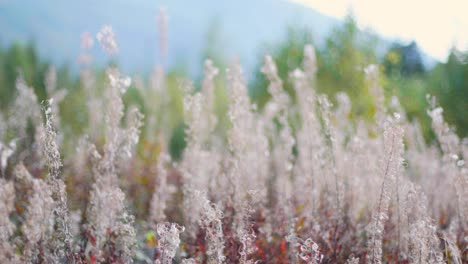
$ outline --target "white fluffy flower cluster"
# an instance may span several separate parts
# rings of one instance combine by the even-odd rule
[[[106,25],[102,27],[100,32],[99,33],[98,32],[96,37],[97,39],[100,43],[105,52],[109,55],[113,55],[117,53],[118,51],[118,46],[116,41],[115,40],[115,35],[113,30],[111,26]]]
[[[158,224],[156,229],[159,237],[159,246],[161,253],[161,257],[154,263],[161,264],[171,264],[172,260],[175,256],[180,243],[179,235],[186,229],[184,227],[174,223],[165,222],[165,223]]]

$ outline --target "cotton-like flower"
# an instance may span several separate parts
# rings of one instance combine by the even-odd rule
[[[304,241],[303,242],[300,247],[301,251],[300,255],[301,259],[302,259],[308,263],[312,264],[319,263],[322,261],[323,257],[319,250],[319,246],[310,238],[309,238]]]
[[[203,209],[202,216],[200,220],[200,226],[204,229],[206,233],[207,249],[206,253],[208,257],[208,263],[212,264],[217,263],[224,263],[226,258],[223,253],[224,247],[224,236],[223,232],[222,223],[223,214],[218,205],[210,202],[203,193],[198,193],[196,197],[201,204]]]
[[[10,221],[10,215],[14,210],[15,194],[15,190],[13,182],[9,182],[4,179],[0,179],[0,211],[2,212],[0,215],[0,263],[19,263],[19,257],[15,253],[15,246],[10,240],[11,236],[14,234],[16,227],[14,223]]]
[[[346,261],[346,264],[359,264],[359,258],[351,257]]]
[[[0,218],[0,241],[2,242],[7,241],[9,237],[13,234],[14,229],[14,225],[10,222],[9,218],[9,214],[14,210],[15,192],[13,182],[9,182],[3,179],[0,179],[0,208],[3,213]]]
[[[49,170],[50,175],[53,179],[57,179],[59,177],[60,171],[62,164],[60,157],[59,149],[56,141],[57,135],[53,126],[54,122],[54,118],[52,110],[53,99],[50,99],[47,103],[44,110],[46,118],[46,123],[42,130],[40,145],[44,157],[45,157]]]
[[[170,157],[166,152],[161,152],[159,155],[157,165],[157,180],[158,178],[156,189],[153,194],[150,205],[149,219],[151,226],[166,219],[164,210],[166,209],[166,203],[168,199],[170,194],[169,189],[170,189],[167,183],[168,170],[166,167],[169,162],[170,164]]]
[[[132,157],[133,152],[133,148],[138,144],[140,136],[140,129],[143,125],[143,116],[137,107],[133,107],[129,109],[127,116],[127,128],[122,132],[124,135],[121,145],[121,154],[126,158]]]
[[[130,83],[129,79],[120,77],[120,73],[114,69],[108,69],[108,74],[110,86],[107,92],[108,101],[106,107],[105,117],[106,121],[106,141],[103,156],[99,153],[93,145],[89,148],[93,164],[93,171],[95,182],[92,187],[89,204],[87,208],[86,217],[90,234],[95,241],[90,253],[100,261],[109,261],[108,257],[116,258],[124,263],[132,262],[135,253],[136,233],[134,226],[134,217],[128,213],[125,203],[125,195],[118,185],[118,162],[130,157],[133,146],[138,142],[142,116],[136,108],[130,110],[128,117],[128,128],[122,128],[120,124],[124,115],[124,107],[121,96]],[[112,243],[114,247],[110,253],[109,248],[105,247],[106,243]]]
[[[291,244],[292,251],[295,256],[292,256],[296,258],[298,257],[304,261],[309,264],[314,264],[321,263],[323,256],[320,251],[318,244],[314,242],[311,238],[304,240],[298,237],[293,228],[291,228],[290,232],[285,238],[287,242]]]
[[[81,34],[80,41],[80,45],[83,50],[87,50],[91,49],[94,44],[94,41],[92,35],[88,32],[84,32]]]
[[[53,192],[49,184],[42,180],[33,178],[24,166],[21,164],[15,168],[15,176],[32,189],[28,194],[28,204],[24,218],[25,220],[21,228],[24,235],[24,254],[23,259],[27,262],[32,262],[36,261],[41,251],[46,251],[41,254],[51,259],[52,255],[47,246],[48,242],[50,242],[54,232],[54,213],[55,203],[53,197]]]
[[[382,177],[382,182],[381,191],[376,210],[372,218],[372,221],[368,227],[371,238],[368,245],[369,250],[368,259],[371,263],[382,263],[383,246],[384,226],[389,217],[388,212],[390,204],[392,191],[397,178],[401,174],[402,164],[402,155],[404,150],[403,141],[403,130],[399,125],[392,121],[388,121],[385,125],[384,136],[383,134],[384,156],[380,166]]]
[[[87,209],[87,219],[90,229],[92,235],[95,240],[92,251],[99,260],[110,253],[106,252],[105,243],[115,243],[115,251],[120,253],[119,259],[127,263],[133,258],[134,252],[133,250],[136,242],[133,216],[127,213],[125,205],[125,195],[120,188],[114,186],[110,183],[105,182],[105,175],[101,175],[93,185],[90,197],[90,202]]]
[[[51,66],[47,71],[45,77],[44,84],[49,95],[56,89],[57,81],[57,74],[55,68]]]
[[[80,54],[77,59],[77,63],[81,65],[86,65],[91,63],[93,59],[93,57],[91,55],[87,54]]]
[[[454,131],[445,121],[443,117],[443,109],[437,106],[436,99],[428,95],[428,100],[431,105],[431,108],[428,113],[432,120],[432,127],[442,150],[443,169],[451,181],[457,195],[459,216],[461,219],[468,219],[468,201],[466,198],[468,195],[468,170],[464,167],[464,163],[463,159],[460,159],[459,154],[463,152],[463,148],[461,140]],[[466,221],[461,220],[462,226],[466,228]]]
[[[151,90],[156,91],[162,93],[164,90],[166,84],[165,81],[165,72],[163,67],[159,65],[155,67],[150,77],[150,86]]]
[[[163,62],[164,64],[167,57],[168,51],[168,16],[167,11],[165,8],[161,8],[158,10],[157,19],[158,37],[160,55]]]
[[[53,213],[54,215],[54,224],[53,237],[55,238],[49,241],[49,246],[55,248],[53,258],[57,261],[66,261],[69,256],[71,248],[71,239],[67,200],[67,194],[65,190],[65,185],[62,179],[60,178],[62,165],[59,149],[57,142],[57,134],[54,127],[54,117],[52,109],[53,99],[49,99],[44,109],[46,122],[41,131],[42,131],[39,144],[43,157],[46,161],[49,173],[47,180],[53,195],[54,201]]]
[[[156,228],[159,239],[159,248],[161,256],[155,262],[155,264],[171,264],[174,257],[179,246],[180,242],[179,234],[184,231],[184,227],[174,223],[162,223],[158,224]]]
[[[100,42],[101,46],[108,55],[113,55],[117,53],[118,51],[118,46],[115,40],[115,35],[113,30],[111,26],[106,25],[101,28],[101,31],[97,33],[96,37],[99,42]]]
[[[26,136],[28,120],[31,120],[33,124],[37,127],[41,124],[42,118],[40,109],[41,108],[37,100],[37,97],[35,93],[33,88],[28,86],[21,75],[16,81],[16,87],[18,94],[13,105],[13,109],[14,109],[8,119],[8,124],[9,128],[16,132],[18,138],[22,138]]]
[[[0,171],[2,175],[3,175],[8,164],[8,159],[13,155],[16,150],[16,140],[12,140],[9,144],[5,144],[0,141]]]
[[[426,207],[427,201],[425,196],[413,183],[406,183],[409,187],[405,199],[405,207],[404,209],[407,222],[408,231],[405,234],[405,244],[408,251],[409,259],[414,263],[444,263],[442,253],[438,246],[440,242],[436,232],[436,227],[431,218],[427,214],[428,211]]]
[[[215,85],[214,78],[218,75],[219,71],[218,68],[214,67],[213,62],[209,59],[205,61],[204,74],[204,78],[202,82],[202,91],[204,98],[205,104],[206,118],[210,129],[214,128],[217,122],[216,117],[214,113],[215,95]]]
[[[313,80],[315,77],[317,69],[317,62],[315,49],[311,44],[307,44],[304,48],[304,59],[303,64],[304,70],[308,77],[309,78]]]
[[[111,68],[106,71],[107,75],[108,78],[111,86],[119,90],[122,94],[126,92],[127,88],[131,85],[131,78],[127,76],[122,76],[120,72],[116,69],[115,68]]]
[[[85,66],[86,65],[90,64],[93,58],[92,56],[89,52],[92,47],[94,44],[94,40],[92,36],[89,32],[83,32],[81,35],[80,40],[80,44],[82,51],[77,60],[78,64]]]
[[[184,264],[197,264],[196,260],[192,258],[188,259],[183,259],[181,263]]]

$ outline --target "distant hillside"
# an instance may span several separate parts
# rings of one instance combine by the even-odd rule
[[[126,70],[137,71],[148,71],[158,58],[156,21],[155,17],[159,7],[166,7],[169,15],[169,64],[173,66],[178,63],[187,62],[192,72],[201,60],[201,51],[206,44],[206,37],[211,23],[216,23],[216,28],[221,32],[220,41],[224,45],[223,50],[231,57],[238,55],[244,65],[252,66],[258,52],[259,45],[266,42],[272,42],[283,36],[287,25],[309,25],[317,39],[322,39],[338,21],[314,11],[287,1],[275,0],[246,0],[228,1],[206,0],[195,1],[175,0],[160,1],[138,0],[128,1],[96,0],[66,1],[59,0],[41,1],[32,0],[14,1],[2,0],[0,4],[0,41],[4,46],[15,41],[23,42],[34,40],[41,53],[58,63],[74,61],[79,53],[79,38],[82,32],[87,31],[95,34],[103,24],[111,24],[115,30],[120,47],[119,62]],[[105,57],[96,47],[94,54],[101,62]]]
[[[247,70],[251,70],[260,52],[261,44],[274,42],[284,37],[287,25],[306,26],[312,30],[315,41],[320,44],[331,30],[340,21],[313,10],[285,0],[242,0],[230,1],[208,0],[189,1],[183,0],[163,0],[159,1],[141,0],[124,1],[104,0],[86,0],[74,1],[52,0],[45,1],[29,0],[16,1],[10,0],[0,0],[0,43],[5,46],[13,42],[25,42],[33,40],[43,56],[50,58],[56,63],[75,62],[80,51],[79,40],[82,32],[88,31],[94,35],[105,23],[113,26],[120,48],[118,62],[127,72],[149,72],[158,59],[156,16],[159,7],[166,7],[169,17],[169,42],[168,67],[185,65],[189,73],[195,73],[200,67],[203,55],[203,50],[207,45],[207,34],[211,27],[219,33],[219,42],[222,46],[223,54],[228,59],[238,56]],[[104,63],[106,57],[96,44],[92,53],[98,63]]]

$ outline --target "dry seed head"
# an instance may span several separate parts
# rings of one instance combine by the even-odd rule
[[[315,76],[317,69],[317,61],[316,56],[315,49],[311,44],[307,44],[304,48],[304,60],[303,64],[304,70],[310,79],[311,78],[315,78]]]
[[[176,254],[177,249],[179,248],[180,240],[179,236],[185,229],[184,227],[174,223],[165,222],[165,223],[158,224],[156,228],[159,239],[159,246],[161,253],[161,259],[156,260],[156,263],[167,264],[171,264]]]
[[[46,160],[47,165],[49,169],[49,174],[52,179],[58,179],[62,165],[58,145],[56,141],[57,135],[53,126],[54,124],[54,118],[51,105],[54,103],[52,98],[46,102],[46,104],[44,107],[44,111],[46,119],[46,123],[42,130],[40,145],[43,155]]]
[[[2,213],[0,216],[0,244],[4,242],[8,241],[9,238],[13,233],[15,229],[15,224],[11,223],[9,217],[10,213],[14,210],[15,192],[13,182],[9,182],[4,179],[0,179],[0,210]]]

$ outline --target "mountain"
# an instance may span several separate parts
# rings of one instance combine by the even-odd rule
[[[86,31],[95,36],[103,25],[111,25],[115,32],[120,51],[117,57],[117,61],[127,73],[143,72],[148,73],[156,63],[161,63],[161,55],[158,48],[158,36],[156,18],[159,8],[164,7],[168,15],[168,51],[166,67],[184,67],[191,75],[200,71],[206,47],[215,45],[217,49],[222,51],[224,57],[228,60],[238,57],[247,72],[251,72],[259,56],[268,53],[268,47],[263,47],[264,43],[274,43],[284,38],[288,26],[305,27],[311,30],[313,38],[318,45],[322,44],[327,35],[341,21],[298,4],[284,0],[199,0],[195,1],[179,0],[161,0],[157,1],[143,0],[84,0],[74,1],[52,0],[45,1],[29,0],[0,0],[0,45],[7,46],[12,43],[33,41],[43,57],[50,58],[55,64],[72,63],[72,68],[78,69],[76,60],[80,53],[80,35]],[[97,65],[101,65],[109,59],[101,50],[99,46],[95,44],[91,52]]]
[[[0,44],[6,46],[14,42],[34,41],[41,55],[51,58],[55,63],[75,62],[80,52],[80,35],[87,30],[94,36],[104,24],[112,25],[120,50],[117,61],[126,71],[137,72],[148,72],[160,58],[157,36],[156,15],[160,7],[165,7],[169,18],[168,29],[168,67],[187,64],[188,72],[193,72],[201,65],[204,47],[210,46],[208,34],[215,33],[224,54],[228,60],[238,56],[244,66],[248,69],[252,67],[260,53],[259,49],[263,43],[270,43],[280,40],[284,35],[288,25],[307,26],[312,30],[314,38],[319,41],[324,39],[326,35],[339,21],[294,3],[282,0],[242,0],[230,1],[208,0],[189,1],[183,0],[163,0],[159,1],[137,0],[116,1],[112,0],[86,0],[74,1],[52,0],[45,1],[29,0],[0,0]],[[91,52],[98,64],[105,62],[107,57],[96,44]]]

